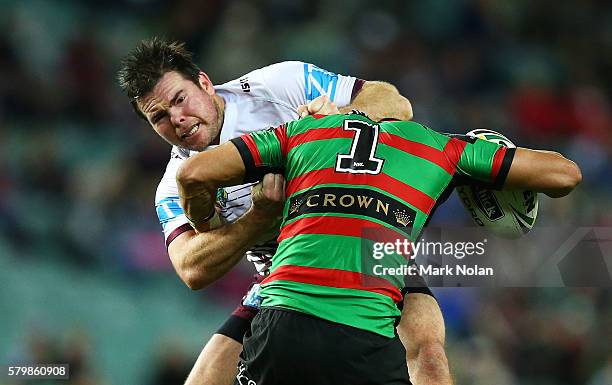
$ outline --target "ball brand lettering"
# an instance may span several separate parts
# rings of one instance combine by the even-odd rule
[[[484,226],[484,224],[480,218],[479,218],[473,205],[467,193],[467,188],[463,187],[461,188],[457,188],[457,191],[460,198],[464,203],[465,206],[469,212],[472,217],[473,220],[480,226]]]
[[[504,213],[496,199],[492,191],[475,186],[473,189],[474,199],[479,209],[492,221],[498,220],[504,216]]]

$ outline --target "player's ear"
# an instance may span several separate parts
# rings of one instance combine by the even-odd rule
[[[200,71],[198,75],[198,81],[201,88],[211,95],[214,95],[215,91],[212,83],[210,79],[207,74],[202,71]]]

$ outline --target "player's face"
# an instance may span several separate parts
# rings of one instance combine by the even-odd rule
[[[165,73],[155,86],[152,91],[138,101],[138,105],[156,132],[170,144],[175,145],[192,150],[201,151],[207,147],[218,135],[223,122],[223,116],[224,100],[217,95],[209,78],[202,71],[199,76],[199,85],[177,73],[173,71]]]

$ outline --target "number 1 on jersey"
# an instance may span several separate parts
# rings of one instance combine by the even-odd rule
[[[356,131],[352,142],[350,154],[338,154],[335,171],[339,172],[377,174],[381,172],[384,161],[385,160],[375,157],[375,153],[378,142],[379,128],[377,124],[372,125],[360,120],[348,120],[344,122],[344,130]]]

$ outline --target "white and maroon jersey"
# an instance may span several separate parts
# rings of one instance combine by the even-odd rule
[[[325,94],[340,107],[348,105],[353,97],[361,88],[364,82],[353,77],[339,75],[319,68],[311,64],[295,61],[274,64],[251,72],[237,79],[215,87],[215,92],[225,100],[225,114],[220,136],[220,144],[246,133],[280,125],[284,123],[298,118],[297,107]],[[179,203],[178,188],[176,182],[176,172],[184,160],[197,152],[174,146],[165,172],[157,189],[155,200],[156,211],[163,230],[167,247],[176,236],[191,228]],[[230,223],[242,216],[251,206],[251,190],[253,183],[218,190],[217,202],[223,222]],[[266,274],[276,247],[275,236],[247,252],[247,259],[255,264],[259,273]]]

